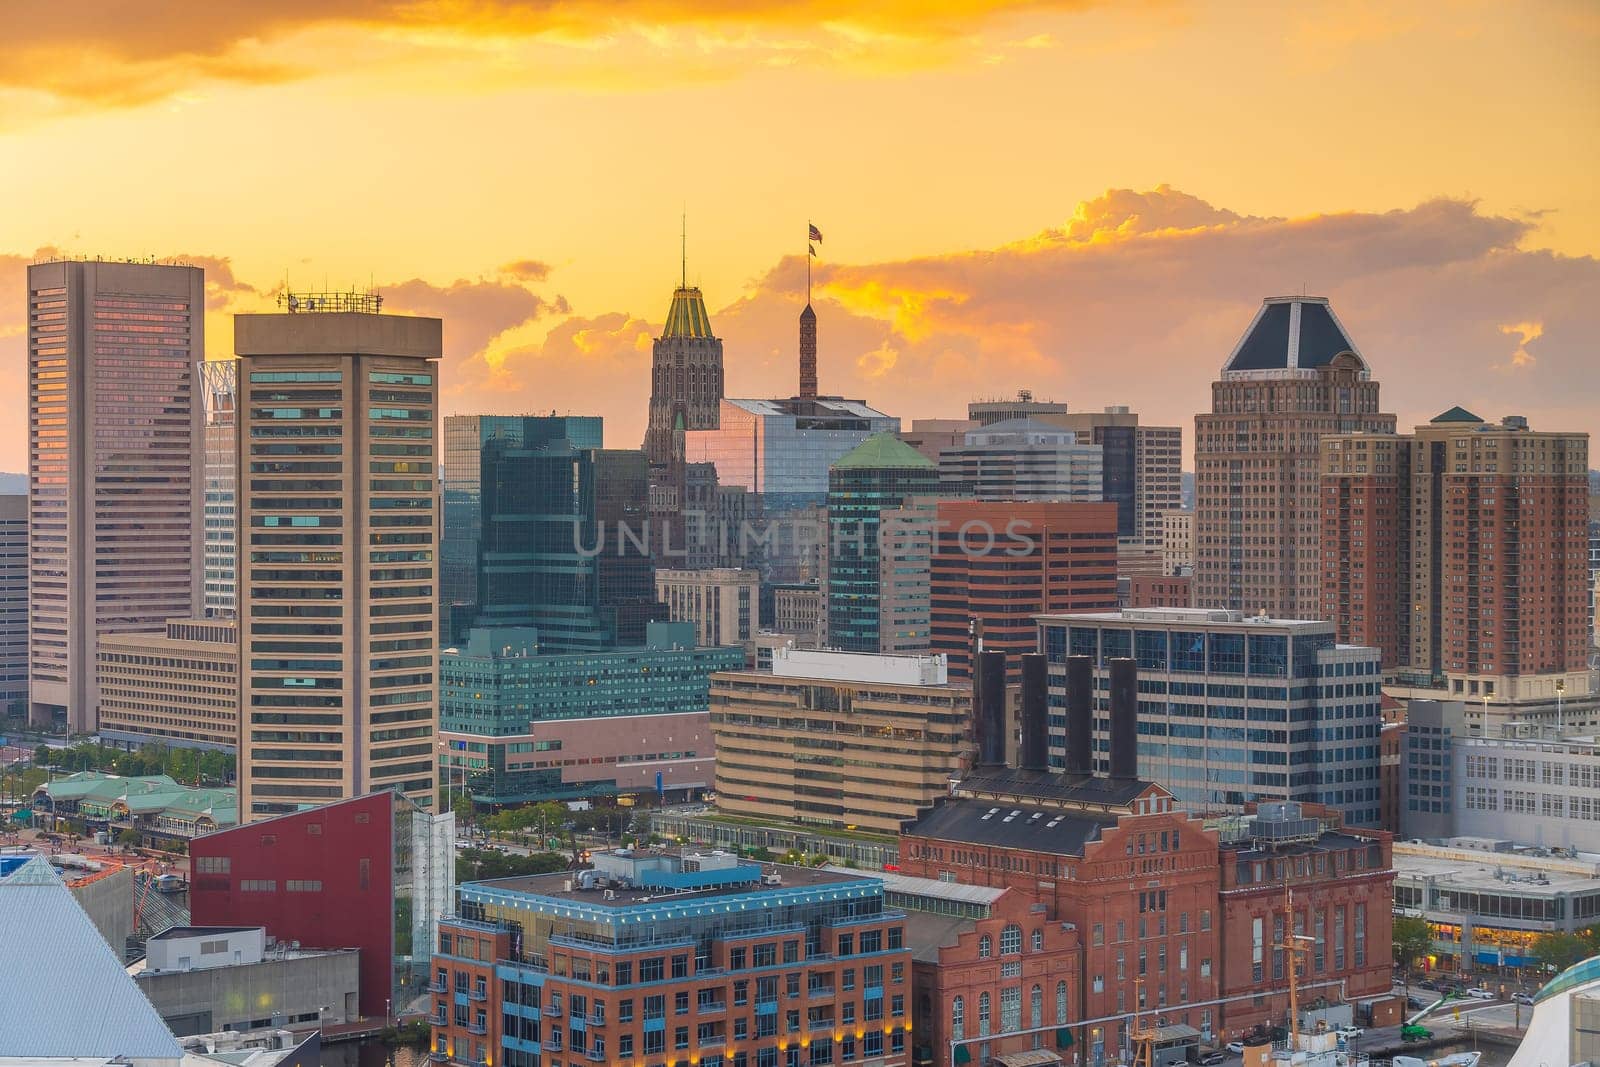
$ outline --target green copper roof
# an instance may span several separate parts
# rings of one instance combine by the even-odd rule
[[[931,461],[891,433],[880,433],[869,437],[853,450],[832,464],[833,469],[848,468],[929,468],[935,466]]]
[[[1459,406],[1454,406],[1432,419],[1431,423],[1441,423],[1462,422],[1479,423],[1485,421],[1478,416]]]
[[[713,338],[708,314],[701,291],[698,287],[688,287],[675,290],[662,335],[663,338]]]

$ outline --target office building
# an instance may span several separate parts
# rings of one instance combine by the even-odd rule
[[[0,494],[0,709],[25,711],[28,691],[28,498],[26,493]]]
[[[778,633],[795,636],[800,647],[819,647],[822,643],[822,635],[825,623],[824,596],[820,586],[814,582],[774,584],[771,588],[773,604],[772,630]]]
[[[739,568],[713,568],[702,570],[656,570],[656,598],[666,606],[672,620],[693,623],[697,643],[706,646],[741,646],[751,653],[755,634],[763,628],[759,571]]]
[[[991,500],[1035,500],[1100,501],[1102,493],[1103,451],[1099,445],[1079,443],[1076,433],[1034,419],[1018,419],[994,423],[965,434],[961,445],[941,451],[938,461],[939,485],[943,495]]]
[[[130,969],[138,986],[176,1036],[306,1025],[334,1026],[359,1020],[359,952],[353,949],[310,950],[269,942],[264,927],[173,926],[148,939],[145,959]]]
[[[719,808],[731,814],[812,823],[889,834],[947,790],[949,778],[960,769],[969,751],[967,740],[971,687],[950,684],[942,657],[776,649],[770,671],[722,671],[711,678],[711,728],[716,740],[716,788]]]
[[[445,650],[441,658],[441,777],[447,786],[465,789],[476,803],[493,806],[633,793],[688,799],[712,787],[714,748],[707,718],[709,679],[713,671],[743,668],[747,658],[743,646],[697,647],[692,623],[651,623],[646,641],[636,647],[576,653],[541,653],[538,632],[528,628],[482,628],[471,630],[464,646]]]
[[[1322,440],[1322,616],[1338,622],[1341,634],[1383,648],[1385,664],[1409,687],[1504,704],[1554,699],[1558,688],[1570,698],[1587,694],[1590,641],[1588,538],[1588,436],[1580,433],[1535,432],[1518,416],[1493,424],[1455,406],[1407,436],[1390,433],[1343,434]]]
[[[241,548],[250,554],[239,575],[241,737],[239,778],[241,814],[246,821],[377,790],[398,790],[427,807],[435,803],[434,754],[437,702],[439,488],[435,477],[441,320],[378,314],[379,296],[343,295],[290,296],[288,313],[235,316],[235,349],[240,358],[240,484],[250,486],[238,503]]]
[[[981,423],[972,419],[917,419],[912,422],[910,429],[902,428],[899,432],[900,439],[915,449],[931,462],[937,465],[943,450],[963,447],[968,433],[981,428]]]
[[[0,876],[0,923],[7,935],[0,939],[0,967],[15,978],[9,984],[3,1031],[5,1057],[13,1062],[42,1065],[116,1062],[131,1067],[177,1067],[185,1056],[176,1038],[124,968],[120,955],[111,951],[83,908],[45,859],[36,855]],[[46,961],[70,961],[70,965],[44,966]]]
[[[1419,917],[1427,922],[1434,938],[1428,954],[1438,970],[1447,973],[1467,967],[1527,968],[1541,974],[1544,964],[1535,956],[1534,943],[1541,934],[1574,933],[1600,921],[1600,856],[1555,857],[1545,849],[1518,848],[1474,838],[1459,838],[1432,845],[1402,841],[1393,845],[1395,876],[1393,904],[1396,913]]]
[[[650,468],[652,485],[658,492],[680,493],[685,459],[684,436],[688,431],[716,431],[723,399],[723,343],[713,335],[702,291],[683,281],[674,293],[663,329],[652,345],[651,386],[647,427],[643,446]],[[681,497],[663,498],[651,502],[652,513],[668,512],[682,505]]]
[[[100,639],[97,654],[100,736],[104,741],[128,745],[147,743],[234,751],[239,744],[240,714],[239,690],[240,678],[237,624],[232,619],[169,620],[163,633],[107,634]]]
[[[878,607],[879,651],[888,654],[926,654],[931,647],[931,573],[936,524],[938,520],[938,500],[930,497],[914,497],[906,500],[901,507],[887,509],[880,513],[879,540],[880,545]]]
[[[1379,412],[1379,384],[1324,297],[1276,297],[1265,300],[1213,384],[1212,412],[1196,415],[1195,604],[1200,607],[1264,613],[1283,618],[1322,618],[1319,438],[1323,435],[1354,432],[1393,433],[1395,416]]]
[[[203,613],[206,618],[232,619],[236,616],[237,556],[237,360],[202,360],[197,366],[198,387],[203,408],[202,446],[203,450],[203,498],[201,514],[203,525]]]
[[[190,909],[195,926],[262,927],[279,942],[317,950],[359,949],[359,1016],[380,1018],[419,997],[427,982],[428,946],[434,943],[439,917],[452,911],[455,887],[454,814],[433,815],[402,795],[386,790],[198,836],[191,843]],[[262,1008],[274,1008],[289,991],[282,990]]]
[[[517,454],[563,453],[603,447],[603,422],[598,416],[509,416],[453,415],[444,418],[443,529],[441,552],[441,635],[457,641],[476,623],[480,594],[483,534],[486,522],[483,494],[486,467],[490,475],[491,488],[500,463]],[[558,541],[555,548],[564,552],[567,546]],[[525,552],[531,556],[532,534]]]
[[[432,1058],[446,1063],[532,1067],[563,1055],[568,1061],[772,1065],[787,1062],[909,1065],[911,960],[904,943],[904,915],[884,905],[884,885],[875,877],[817,869],[746,863],[731,854],[616,850],[594,854],[594,866],[579,871],[469,883],[460,888],[459,917],[442,922],[433,960]]]
[[[1016,656],[1037,649],[1034,616],[1042,612],[1110,610],[1117,604],[1117,509],[1112,503],[941,501],[938,506],[938,529],[931,562],[931,650],[948,656],[951,678],[969,678],[973,621],[981,623],[983,646]]]
[[[105,261],[54,261],[28,267],[28,333],[30,529],[30,719],[40,723],[63,716],[75,732],[95,729],[94,656],[99,636],[158,628],[169,618],[194,617],[199,611],[203,529],[195,514],[202,497],[201,405],[194,369],[204,352],[204,273],[197,267]]]
[[[861,401],[824,396],[803,402],[798,398],[722,400],[717,429],[690,429],[684,434],[687,463],[708,462],[715,466],[720,486],[737,486],[761,495],[766,517],[824,503],[828,488],[828,471],[831,465],[875,434],[898,432],[899,420],[876,410]]]
[[[1191,809],[1208,813],[1238,811],[1251,801],[1299,801],[1321,804],[1341,815],[1347,826],[1379,825],[1380,681],[1377,649],[1336,644],[1332,623],[1249,617],[1225,610],[1163,608],[1080,615],[1049,615],[1039,618],[1040,647],[1048,653],[1054,684],[1066,686],[1069,657],[1090,656],[1097,687],[1105,688],[1113,658],[1133,657],[1140,673],[1138,768],[1143,776],[1167,783],[1174,795]],[[1052,762],[1057,766],[1068,743],[1059,733],[1052,738]]]
[[[1192,575],[1195,564],[1193,510],[1177,508],[1164,511],[1161,518],[1163,562],[1163,573],[1170,576],[1183,575]]]
[[[938,471],[928,460],[889,432],[871,437],[829,467],[827,500],[829,543],[827,581],[828,645],[845,651],[876,652],[883,650],[881,628],[881,518],[884,511],[898,507],[909,498],[936,493],[939,483]]]
[[[1036,400],[1031,390],[1021,389],[1014,398],[995,398],[969,402],[968,407],[968,420],[980,427],[1022,419],[1043,419],[1069,413],[1068,404],[1061,402]]]

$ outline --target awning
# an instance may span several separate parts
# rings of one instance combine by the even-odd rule
[[[967,1045],[963,1044],[956,1047],[954,1059],[956,1065],[971,1063],[972,1055]]]
[[[1056,1047],[1059,1051],[1071,1048],[1074,1043],[1074,1038],[1070,1030],[1066,1028],[1061,1028],[1056,1031]]]
[[[1015,1052],[995,1057],[994,1062],[1002,1067],[1055,1067],[1063,1062],[1054,1051],[1040,1049]]]

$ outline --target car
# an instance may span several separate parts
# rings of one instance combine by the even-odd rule
[[[1234,1055],[1242,1055],[1244,1051],[1244,1044],[1240,1041],[1234,1041],[1228,1043],[1225,1047],[1227,1052]]]
[[[1466,990],[1466,995],[1472,998],[1482,1000],[1491,1000],[1496,998],[1496,994],[1492,991],[1483,987],[1474,987]]]
[[[1424,980],[1416,984],[1419,988],[1434,991],[1440,990],[1439,983],[1433,980]]]
[[[1335,1030],[1336,1036],[1347,1039],[1351,1039],[1364,1036],[1364,1028],[1350,1025],[1340,1027]]]
[[[1202,1067],[1214,1067],[1225,1062],[1227,1058],[1227,1054],[1221,1050],[1214,1050],[1200,1054],[1196,1062]]]
[[[1517,1004],[1530,1005],[1534,1004],[1534,996],[1526,992],[1518,992],[1512,996],[1512,1000]]]

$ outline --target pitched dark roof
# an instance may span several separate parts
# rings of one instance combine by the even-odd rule
[[[1266,299],[1224,366],[1224,371],[1255,371],[1289,369],[1312,369],[1326,365],[1342,352],[1351,352],[1365,365],[1359,351],[1335,316],[1325,297],[1275,297]]]
[[[1152,787],[1153,783],[1137,779],[1114,779],[1102,776],[1071,775],[1055,772],[1033,771],[1002,767],[980,769],[960,780],[956,788],[962,793],[999,794],[1052,802],[1070,802],[1126,809],[1137,798]]]
[[[1430,423],[1480,423],[1485,420],[1458,405],[1453,407],[1433,418]]]
[[[905,831],[909,835],[954,842],[1023,849],[1058,855],[1081,856],[1087,843],[1097,838],[1102,829],[1115,825],[1115,816],[1090,816],[1037,806],[1002,804],[980,799],[954,799],[931,809]]]

